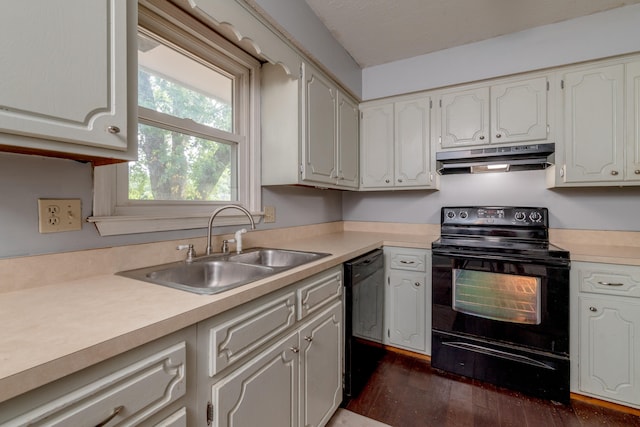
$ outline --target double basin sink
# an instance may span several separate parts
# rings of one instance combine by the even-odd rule
[[[281,272],[323,258],[331,254],[325,253],[265,248],[252,248],[241,253],[221,254],[215,254],[196,258],[191,262],[177,262],[116,273],[119,275],[147,282],[183,290],[199,294],[214,294],[226,291],[248,283],[274,275]]]

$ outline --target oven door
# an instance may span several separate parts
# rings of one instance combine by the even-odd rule
[[[504,254],[468,254],[433,249],[432,261],[433,316],[432,321],[433,330],[555,353],[569,355],[569,269],[568,260],[546,262],[525,257],[510,257]]]

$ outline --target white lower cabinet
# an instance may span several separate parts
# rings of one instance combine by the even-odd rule
[[[324,426],[342,401],[343,332],[342,267],[337,267],[311,277],[282,290],[200,323],[198,329],[199,361],[198,412],[204,423],[218,427],[269,426],[277,427],[294,426]]]
[[[574,262],[572,266],[572,289],[577,290],[573,308],[572,323],[572,361],[573,391],[613,402],[640,408],[640,298],[640,267],[620,265]]]
[[[202,426],[321,427],[327,423],[342,402],[343,344],[343,283],[342,265],[318,274],[172,334],[0,404],[0,427],[41,426],[141,426],[168,427]]]
[[[178,427],[188,425],[188,408],[193,399],[189,387],[193,387],[195,362],[195,326],[136,349],[8,401],[0,404],[0,425],[4,427],[31,426],[96,426],[109,425],[132,426],[137,425]]]
[[[385,330],[384,343],[393,346],[425,354],[431,354],[431,264],[430,251],[422,249],[391,247],[384,247],[386,284],[385,299]]]

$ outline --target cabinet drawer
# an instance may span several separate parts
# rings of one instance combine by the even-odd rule
[[[297,290],[298,320],[314,313],[328,303],[340,297],[343,291],[342,272],[342,268],[339,267],[301,282],[301,286]]]
[[[579,283],[579,288],[581,292],[585,292],[623,296],[640,298],[640,267],[636,266],[592,263],[576,263],[571,266],[577,273],[577,279]]]
[[[213,376],[238,360],[284,331],[295,323],[295,292],[290,292],[258,306],[209,329],[209,343],[208,347],[209,375]]]
[[[388,263],[390,269],[421,272],[425,272],[427,263],[427,253],[425,250],[415,249],[390,249],[385,248],[389,258]]]
[[[112,425],[120,424],[135,425],[185,394],[186,390],[186,343],[182,342],[132,364],[109,375],[42,405],[10,421],[2,426],[94,426],[109,420]]]

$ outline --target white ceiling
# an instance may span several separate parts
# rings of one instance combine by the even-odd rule
[[[319,18],[362,68],[368,67],[437,51],[535,27],[562,21],[640,2],[640,0],[305,0]]]

